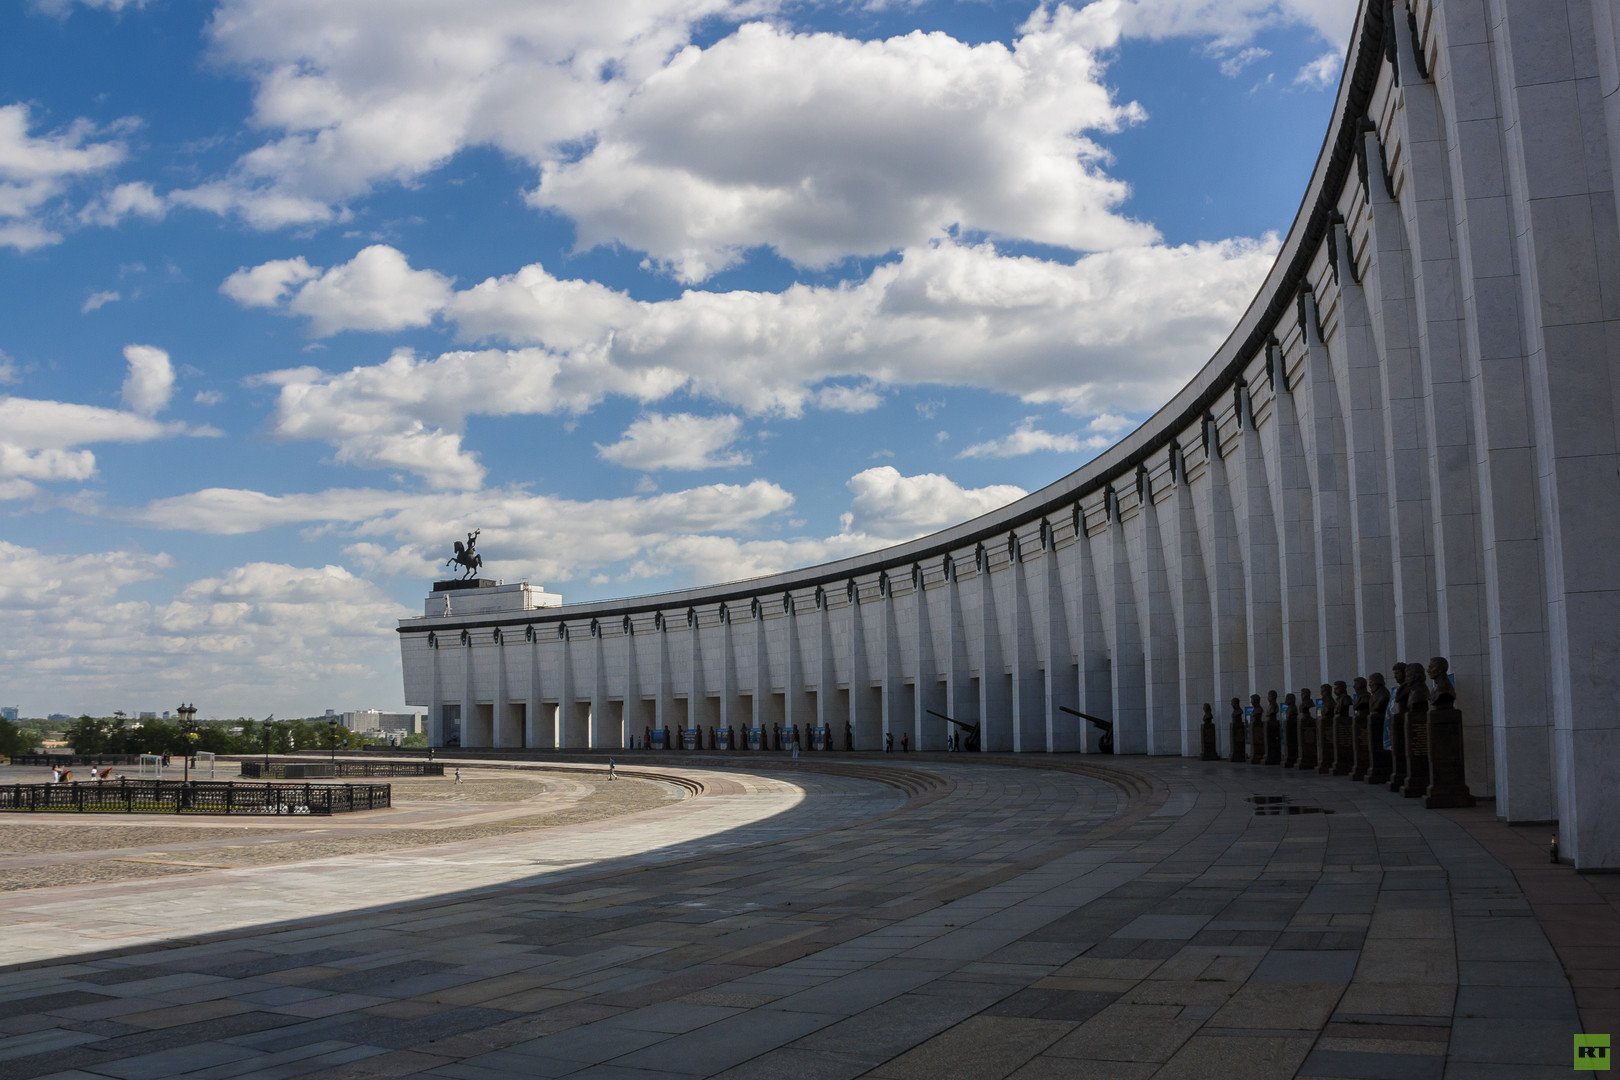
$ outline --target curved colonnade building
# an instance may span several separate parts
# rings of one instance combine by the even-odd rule
[[[1584,868],[1620,868],[1620,795],[1609,774],[1620,759],[1620,220],[1613,178],[1620,149],[1616,0],[1363,0],[1332,122],[1297,218],[1262,289],[1225,344],[1181,392],[1135,432],[1077,472],[996,512],[904,545],[771,577],[624,600],[556,606],[525,584],[433,593],[425,617],[400,623],[407,702],[429,708],[434,743],[502,747],[621,747],[650,729],[827,727],[834,745],[875,750],[886,733],[922,749],[944,748],[948,726],[935,712],[979,724],[985,751],[1095,750],[1096,733],[1064,707],[1113,719],[1119,753],[1196,755],[1202,703],[1215,702],[1224,752],[1226,701],[1449,657],[1465,722],[1468,784],[1510,822],[1558,821],[1562,850]]]

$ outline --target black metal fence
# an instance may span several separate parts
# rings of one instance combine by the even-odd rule
[[[11,757],[11,764],[17,766],[36,766],[69,768],[82,766],[99,765],[129,766],[139,764],[140,755],[120,754],[46,754],[22,754]]]
[[[291,762],[273,761],[267,766],[261,761],[242,760],[241,765],[240,776],[252,778],[269,778],[289,780],[318,779],[332,778],[338,774],[334,765],[329,762]]]
[[[267,777],[282,779],[299,779],[325,777],[403,777],[444,776],[444,766],[438,763],[420,762],[395,762],[339,761],[334,765],[329,762],[292,762],[271,760],[267,769],[264,762],[244,759],[241,763],[241,776],[254,778]]]
[[[391,785],[384,784],[313,785],[309,784],[247,784],[231,782],[124,779],[85,783],[0,785],[0,811],[21,812],[138,813],[148,814],[326,815],[387,808],[391,805]]]

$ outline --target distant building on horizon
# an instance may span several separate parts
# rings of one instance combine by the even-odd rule
[[[5,706],[0,708],[0,719],[15,722],[19,719],[19,714],[20,708],[15,706]]]
[[[392,712],[372,709],[351,711],[336,714],[330,709],[326,714],[338,719],[344,728],[355,732],[405,735],[423,733],[426,729],[426,710]]]

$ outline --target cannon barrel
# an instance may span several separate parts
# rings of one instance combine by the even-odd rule
[[[1060,705],[1056,707],[1061,711],[1086,720],[1105,732],[1111,731],[1113,727],[1113,722],[1102,718],[1081,712],[1075,709]]]
[[[937,717],[957,726],[976,733],[979,729],[979,724],[970,722],[959,721],[949,716],[930,709],[925,709],[926,712],[933,716]]]

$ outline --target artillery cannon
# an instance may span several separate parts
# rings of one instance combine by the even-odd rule
[[[1056,706],[1060,711],[1088,721],[1103,732],[1098,743],[1098,752],[1104,754],[1112,754],[1114,750],[1113,722],[1102,718],[1081,712],[1075,709],[1064,706]]]
[[[978,751],[980,747],[980,724],[960,721],[941,713],[927,708],[926,712],[964,730],[963,749],[970,751]]]

